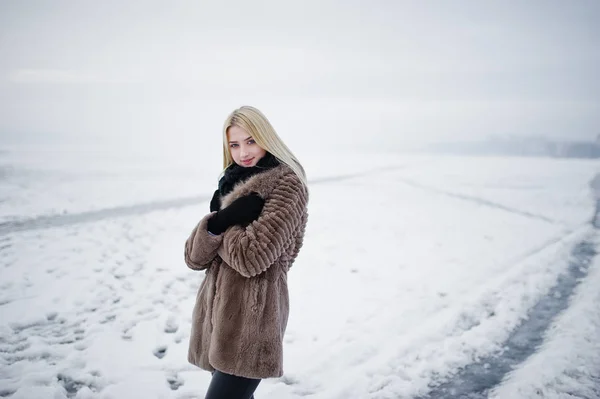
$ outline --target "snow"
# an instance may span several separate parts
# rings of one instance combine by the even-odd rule
[[[549,330],[541,350],[529,358],[520,368],[513,371],[505,381],[492,394],[491,398],[530,397],[541,397],[551,399],[580,397],[578,398],[600,398],[600,381],[598,373],[600,369],[600,313],[600,290],[600,259],[595,258],[589,275],[582,283],[572,299],[570,307],[559,317]],[[598,241],[596,236],[596,246]]]
[[[568,268],[574,246],[584,240],[597,241],[597,233],[590,223],[595,204],[588,185],[598,171],[596,161],[489,157],[460,157],[400,154],[342,153],[302,157],[310,180],[309,220],[304,246],[289,275],[291,311],[284,343],[285,376],[260,382],[256,398],[392,398],[425,396],[437,386],[458,377],[463,367],[491,356],[502,356],[504,343]],[[192,308],[203,274],[188,269],[183,262],[183,243],[196,222],[208,211],[208,202],[220,170],[218,158],[200,165],[186,158],[69,153],[14,150],[0,153],[1,171],[0,238],[0,398],[203,398],[211,376],[186,362]],[[553,398],[579,391],[581,397],[590,397],[599,384],[597,352],[600,332],[597,289],[600,265],[595,257],[588,275],[578,287],[567,308],[544,334],[544,344],[492,390],[496,398],[531,397],[539,391]],[[33,222],[41,218],[52,222],[42,226]]]

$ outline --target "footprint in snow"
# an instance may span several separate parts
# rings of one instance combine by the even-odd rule
[[[179,389],[185,383],[180,379],[179,379],[177,375],[172,375],[174,376],[169,376],[167,377],[167,381],[169,385],[171,390],[175,391]]]
[[[167,320],[165,324],[164,332],[170,334],[177,332],[177,331],[179,327],[178,323],[175,317],[174,316],[170,316]]]
[[[153,351],[154,357],[155,355],[158,359],[162,359],[166,354],[167,347],[165,346],[159,346]]]
[[[10,397],[11,396],[15,393],[16,393],[16,390],[2,389],[0,389],[0,398]]]

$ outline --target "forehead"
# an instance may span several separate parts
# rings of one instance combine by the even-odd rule
[[[238,126],[235,125],[230,127],[227,130],[227,136],[229,141],[241,141],[245,139],[250,136],[250,134],[242,128]]]

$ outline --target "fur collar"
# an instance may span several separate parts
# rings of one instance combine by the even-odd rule
[[[282,163],[273,168],[254,175],[245,181],[238,182],[233,188],[231,192],[221,198],[221,209],[226,207],[237,198],[250,194],[252,192],[256,192],[261,197],[266,200],[267,199],[282,177],[289,173],[295,173],[288,166]]]
[[[280,163],[277,158],[267,151],[266,154],[259,160],[255,166],[251,167],[242,167],[234,162],[226,169],[223,176],[220,180],[218,186],[220,196],[223,197],[231,192],[234,186],[240,182],[246,180],[253,175],[267,171],[279,165]]]

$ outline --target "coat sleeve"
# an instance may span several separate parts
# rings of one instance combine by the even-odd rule
[[[246,227],[237,225],[230,228],[223,234],[223,243],[217,252],[227,264],[243,276],[249,278],[257,275],[267,270],[282,254],[297,232],[304,220],[308,198],[308,192],[304,185],[293,172],[283,176],[265,202],[263,210],[259,218]]]
[[[212,212],[202,218],[198,224],[193,230],[185,243],[184,258],[187,265],[194,270],[203,270],[207,268],[215,257],[218,256],[217,251],[223,240],[223,235],[211,235],[207,230],[207,223],[210,218],[216,212]]]

